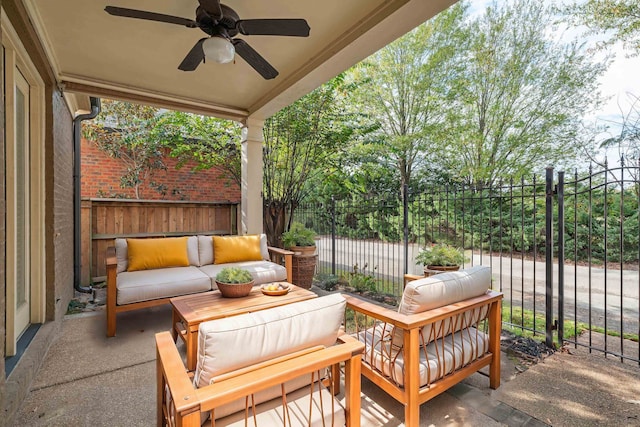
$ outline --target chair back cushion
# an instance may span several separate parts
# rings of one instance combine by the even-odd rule
[[[398,309],[399,313],[408,315],[420,313],[485,294],[491,285],[491,268],[484,266],[476,266],[468,269],[453,272],[443,273],[409,282],[406,286]],[[422,329],[422,340],[425,345],[445,335],[456,332],[475,324],[487,315],[487,307],[481,307],[463,314],[455,318],[448,318],[425,325]],[[398,328],[393,328],[392,335],[392,344],[397,348],[403,347],[403,331]]]
[[[406,286],[398,309],[399,313],[409,315],[426,311],[485,294],[491,285],[491,269],[486,266],[476,266],[468,269],[453,272],[443,273],[409,282]]]
[[[199,328],[198,357],[194,381],[197,387],[207,386],[216,376],[293,352],[318,345],[329,346],[335,344],[343,320],[346,301],[339,293],[331,295],[246,314],[201,323]]]

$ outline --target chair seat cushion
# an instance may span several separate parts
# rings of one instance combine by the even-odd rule
[[[243,262],[238,262],[222,264],[211,264],[200,267],[200,270],[210,278],[212,289],[217,289],[215,281],[215,277],[223,268],[230,267],[239,267],[248,270],[254,279],[256,285],[277,281],[285,281],[287,278],[286,268],[278,264],[268,261],[245,261]]]
[[[488,351],[489,339],[488,335],[472,327],[463,329],[455,333],[436,340],[428,344],[425,353],[423,345],[420,349],[419,378],[420,387],[430,384],[455,370],[460,368],[484,355]],[[377,326],[368,329],[358,334],[358,339],[365,344],[365,352],[363,356],[363,363],[367,363],[394,381],[399,385],[403,387],[404,354],[391,344],[391,335],[381,327]]]
[[[211,290],[211,279],[195,266],[182,267],[166,268],[118,273],[117,278],[117,304],[120,305],[156,299],[165,298],[207,291]]]
[[[313,394],[309,394],[310,386],[301,388],[286,395],[288,411],[287,423],[282,422],[284,414],[282,398],[280,396],[256,406],[256,417],[258,426],[278,426],[287,425],[303,427],[304,426],[344,426],[346,422],[345,411],[340,402],[332,396],[330,392],[323,386],[319,391],[316,383]],[[243,404],[242,410],[228,416],[221,418],[216,417],[215,426],[236,427],[245,427],[245,413]],[[248,425],[253,426],[253,413],[249,408],[249,421]],[[311,422],[308,421],[308,415],[311,406]],[[209,419],[204,425],[210,427],[211,423]]]

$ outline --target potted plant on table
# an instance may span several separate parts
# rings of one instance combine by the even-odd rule
[[[460,249],[445,243],[441,243],[425,248],[420,251],[416,257],[416,263],[424,266],[425,277],[430,271],[455,271],[459,269],[461,264],[466,261],[463,251]]]
[[[315,241],[316,233],[300,223],[295,222],[291,225],[290,229],[282,234],[282,240],[284,248],[294,252],[292,259],[292,280],[294,284],[308,290],[311,286],[317,262],[317,255],[315,254],[316,246]]]
[[[254,280],[250,272],[244,269],[236,267],[225,267],[216,276],[215,280],[218,288],[223,297],[234,298],[247,296],[251,291],[254,284]]]

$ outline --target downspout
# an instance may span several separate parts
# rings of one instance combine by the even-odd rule
[[[87,287],[81,286],[81,122],[85,120],[90,120],[95,118],[101,111],[100,98],[90,97],[91,111],[89,114],[82,114],[75,117],[73,121],[74,139],[74,167],[73,171],[74,203],[74,287],[76,291],[87,293],[92,293],[93,289],[91,286]]]

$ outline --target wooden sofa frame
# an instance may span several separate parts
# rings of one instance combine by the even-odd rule
[[[335,379],[339,377],[339,370],[335,367],[344,362],[345,374],[345,406],[347,427],[356,427],[360,425],[361,399],[360,392],[361,356],[365,345],[347,335],[340,336],[336,345],[329,347],[317,346],[276,358],[245,368],[219,376],[210,385],[200,388],[194,388],[191,374],[187,371],[169,331],[156,334],[157,398],[157,426],[173,425],[179,427],[199,427],[201,423],[201,414],[211,411],[215,408],[264,389],[281,384],[299,376],[315,372],[326,367],[331,367]],[[169,402],[168,395],[172,396]]]
[[[116,317],[117,313],[163,305],[169,303],[171,298],[162,298],[121,305],[117,305],[117,262],[115,246],[107,247],[106,256],[106,274],[107,296],[106,308],[107,318],[107,337],[113,337],[116,333]],[[292,269],[292,258],[293,252],[279,248],[273,247],[268,247],[269,254],[272,262],[280,263],[280,261],[283,257],[287,275],[287,282],[292,283],[293,270]]]
[[[347,302],[347,311],[354,310],[354,315],[368,316],[378,322],[386,322],[389,326],[402,329],[404,360],[403,386],[398,385],[395,381],[383,374],[368,362],[367,357],[363,357],[362,366],[362,374],[396,400],[405,406],[405,426],[410,427],[419,427],[420,405],[438,395],[489,364],[489,382],[492,389],[498,388],[500,384],[500,352],[501,306],[502,294],[491,290],[487,294],[417,314],[406,315],[354,297],[345,295]],[[423,387],[419,386],[419,365],[421,346],[421,330],[426,325],[451,318],[488,305],[488,318],[489,348],[487,353],[466,365]],[[423,276],[407,277],[409,281]]]

